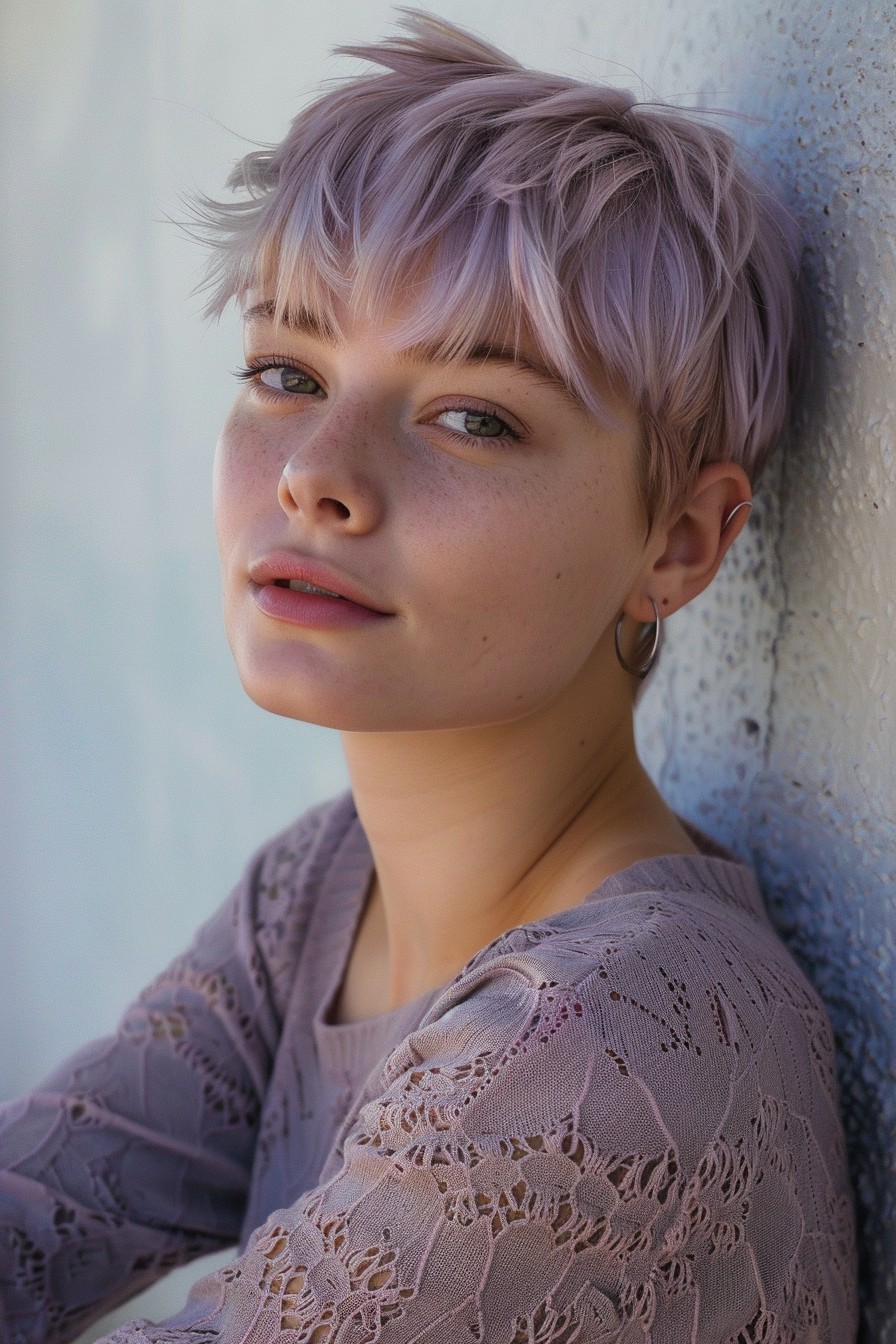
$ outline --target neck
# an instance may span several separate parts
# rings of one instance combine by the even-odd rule
[[[378,941],[390,1005],[401,1003],[449,980],[475,952],[508,929],[580,903],[607,876],[644,857],[695,850],[642,769],[635,750],[630,698],[625,697],[601,717],[590,701],[575,714],[568,702],[553,704],[519,721],[483,727],[410,732],[342,733],[357,811],[373,853],[376,876],[370,895],[368,937]]]

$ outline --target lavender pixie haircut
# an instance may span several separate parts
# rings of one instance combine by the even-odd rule
[[[638,103],[630,93],[527,69],[500,51],[432,15],[403,10],[405,34],[379,44],[336,49],[386,68],[333,86],[296,117],[282,142],[248,154],[237,163],[226,184],[248,198],[228,204],[198,196],[194,218],[214,252],[200,289],[213,291],[204,314],[218,317],[228,302],[259,286],[275,299],[275,321],[304,308],[338,335],[337,304],[366,319],[398,311],[404,315],[393,337],[400,345],[433,344],[442,358],[461,358],[485,340],[527,342],[596,416],[607,422],[606,387],[636,406],[642,427],[643,497],[649,521],[683,501],[700,467],[715,460],[734,460],[754,479],[783,428],[795,376],[798,242],[793,222],[762,185],[737,162],[731,138],[704,120],[658,104]]]

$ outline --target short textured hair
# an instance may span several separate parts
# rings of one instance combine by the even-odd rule
[[[637,99],[628,92],[524,68],[506,54],[430,14],[403,10],[404,33],[375,45],[339,47],[336,51],[385,67],[332,85],[294,118],[282,143],[250,152],[237,163],[226,184],[244,198],[229,203],[196,196],[193,219],[213,253],[198,291],[212,290],[204,314],[212,317],[259,285],[274,295],[275,318],[306,308],[338,335],[337,302],[366,319],[400,310],[399,344],[433,344],[444,358],[462,358],[485,339],[527,341],[595,416],[607,422],[606,387],[633,403],[641,421],[642,495],[649,521],[683,499],[701,466],[716,460],[739,461],[753,480],[784,426],[796,371],[799,243],[794,223],[766,187],[739,162],[731,137],[700,115]]]

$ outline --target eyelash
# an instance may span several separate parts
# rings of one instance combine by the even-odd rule
[[[258,374],[268,369],[286,368],[304,375],[320,386],[317,379],[288,358],[275,355],[256,359],[251,364],[233,371],[234,376],[242,381],[253,383],[256,392],[264,398],[279,402],[293,400],[298,395],[315,395],[279,392],[260,381]],[[509,440],[519,441],[523,436],[507,423],[497,408],[484,403],[478,406],[446,407],[440,414],[452,411],[465,411],[498,420],[506,432],[499,435],[483,435],[463,434],[443,426],[438,427],[458,442],[469,444],[470,440],[488,443]]]
[[[258,358],[249,365],[234,371],[234,376],[242,381],[253,382],[256,391],[265,398],[269,398],[278,401],[295,399],[296,393],[279,392],[260,381],[257,375],[268,369],[287,368],[312,380],[320,386],[317,379],[288,358],[275,355],[271,357]]]

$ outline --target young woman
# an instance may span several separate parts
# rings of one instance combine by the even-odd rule
[[[89,1047],[3,1116],[0,1247],[6,1341],[69,1341],[92,1318],[192,1255],[240,1242],[234,1263],[202,1281],[168,1324],[132,1323],[110,1338],[173,1344],[336,1344],[837,1342],[855,1337],[853,1231],[826,1011],[769,925],[751,872],[669,811],[637,760],[631,723],[635,692],[657,657],[663,621],[708,586],[747,518],[752,484],[785,419],[793,366],[795,243],[786,216],[736,162],[729,139],[704,121],[612,91],[530,71],[457,29],[418,14],[404,19],[408,36],[353,52],[387,69],[351,79],[298,116],[280,147],[244,158],[230,181],[247,199],[202,207],[216,253],[210,314],[237,298],[246,320],[243,385],[220,439],[214,485],[228,636],[246,692],[269,711],[340,730],[352,791],[309,812],[255,855],[228,902],[127,1014],[114,1038]]]

